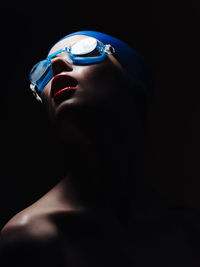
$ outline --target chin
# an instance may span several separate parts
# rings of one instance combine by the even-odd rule
[[[80,105],[77,100],[73,99],[67,99],[69,100],[65,100],[58,104],[53,103],[52,107],[50,109],[50,116],[53,120],[57,121],[55,120],[63,119],[71,117],[73,113],[75,113],[78,108],[79,110]]]

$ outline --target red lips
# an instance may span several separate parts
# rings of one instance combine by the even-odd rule
[[[59,74],[53,77],[51,88],[51,96],[54,100],[55,102],[59,102],[63,100],[65,100],[69,98],[73,95],[76,90],[76,87],[78,83],[75,79],[70,76],[63,74]]]

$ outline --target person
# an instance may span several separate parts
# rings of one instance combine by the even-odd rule
[[[1,231],[1,237],[0,241],[2,266],[94,266],[133,266],[134,260],[132,238],[131,234],[135,202],[143,189],[143,166],[144,152],[145,120],[153,89],[154,79],[153,72],[142,56],[126,43],[110,35],[94,31],[80,31],[68,35],[61,39],[51,48],[46,59],[42,60],[33,67],[30,74],[31,89],[36,99],[40,101],[47,111],[50,119],[53,139],[50,147],[59,175],[62,173],[60,180],[53,188],[37,201],[11,218]]]

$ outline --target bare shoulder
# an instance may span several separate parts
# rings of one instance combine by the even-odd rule
[[[55,226],[48,218],[47,213],[41,211],[41,209],[36,209],[28,208],[18,213],[12,218],[11,218],[1,231],[1,238],[8,240],[13,239],[10,241],[14,241],[19,238],[20,240],[29,239],[33,239],[38,240],[36,239],[44,240],[47,238],[55,238],[58,234],[57,228]]]
[[[23,211],[12,218],[4,227],[1,232],[0,243],[2,256],[3,264],[0,262],[1,267],[15,266],[38,267],[42,266],[55,267],[84,266],[116,266],[120,262],[119,255],[123,259],[121,244],[119,240],[121,235],[114,224],[105,218],[100,218],[84,211],[71,211],[58,207],[50,208],[49,210],[45,207],[37,206]]]
[[[34,210],[24,210],[15,216],[5,225],[1,231],[0,240],[0,245],[1,261],[4,262],[0,264],[2,267],[13,266],[46,266],[48,263],[48,266],[66,266],[64,263],[65,259],[64,258],[63,248],[64,246],[63,241],[56,226],[48,217],[45,213],[40,212],[34,212]]]

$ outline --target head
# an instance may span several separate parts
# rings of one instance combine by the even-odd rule
[[[44,69],[44,76],[38,78],[38,71],[34,71],[30,76],[32,85],[31,87],[37,95],[38,99],[42,99],[44,103],[48,103],[50,112],[54,119],[57,117],[60,106],[65,106],[83,104],[89,104],[97,107],[100,102],[102,105],[103,96],[106,103],[110,106],[109,97],[113,93],[123,99],[124,96],[136,95],[143,95],[143,99],[146,105],[152,93],[153,81],[152,73],[142,56],[138,54],[135,50],[125,43],[118,39],[102,33],[91,31],[80,31],[68,35],[57,42],[50,50],[47,57],[49,62],[44,61],[43,66],[39,65],[39,70]],[[99,57],[96,47],[98,44],[108,46],[104,47],[99,48],[106,51]],[[71,86],[71,90],[60,90]],[[39,79],[39,83],[35,82],[35,76]],[[75,53],[77,57],[69,57]],[[72,48],[70,53],[66,48]],[[142,100],[138,98],[136,104]],[[77,60],[77,58],[83,58],[84,60]],[[50,65],[47,70],[47,65]],[[54,95],[56,91],[56,98]],[[87,60],[88,58],[93,60]],[[129,94],[127,95],[127,90]]]
[[[131,156],[132,151],[138,151],[139,141],[141,137],[141,123],[152,88],[153,80],[151,71],[141,55],[140,55],[128,45],[118,39],[102,33],[91,31],[82,31],[68,35],[57,42],[50,50],[47,57],[49,62],[45,61],[42,63],[51,66],[46,68],[42,76],[39,80],[39,88],[35,92],[45,105],[49,111],[50,117],[56,126],[57,134],[63,142],[67,142],[67,148],[71,151],[80,151],[80,148],[85,146],[87,151],[91,144],[101,151],[101,155],[105,164],[107,162],[111,165],[112,158],[118,158],[123,173],[130,170],[123,166],[123,164],[130,164],[133,157],[138,157],[139,153],[135,156]],[[44,80],[44,76],[48,78],[41,86],[41,80]],[[75,157],[77,160],[77,152]]]

